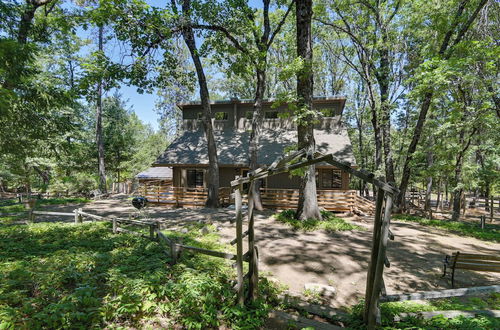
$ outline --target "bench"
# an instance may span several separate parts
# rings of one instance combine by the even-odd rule
[[[454,278],[456,269],[461,269],[477,271],[494,272],[500,272],[500,255],[496,254],[495,255],[462,253],[458,251],[450,256],[446,254],[444,261],[444,272],[442,277],[446,277],[447,268],[451,268],[452,272],[451,279],[452,284],[452,288],[454,288]]]

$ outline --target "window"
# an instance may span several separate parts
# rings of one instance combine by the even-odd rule
[[[247,111],[245,114],[245,118],[249,120],[252,120],[253,118],[253,111]]]
[[[217,120],[228,120],[228,112],[216,112],[214,115],[214,119]]]
[[[187,170],[187,187],[190,188],[194,188],[203,187],[204,175],[204,174],[203,170],[199,170],[191,169],[192,170]]]
[[[278,117],[278,111],[268,111],[266,112],[265,113],[265,118],[268,119],[277,119]]]
[[[341,189],[342,187],[342,182],[341,171],[336,169],[332,169],[334,170],[320,170],[321,180],[321,188],[328,189]]]
[[[203,113],[202,112],[198,112],[197,114],[197,118],[198,120],[202,120],[203,118]]]

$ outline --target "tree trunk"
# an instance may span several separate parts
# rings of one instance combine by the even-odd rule
[[[297,56],[303,59],[304,66],[297,74],[297,87],[298,107],[299,111],[312,111],[313,89],[312,51],[312,35],[311,31],[312,9],[312,0],[298,0],[296,3],[296,22],[297,34],[296,38],[297,48]],[[306,168],[306,171],[301,181],[299,192],[299,198],[297,211],[296,215],[297,219],[305,220],[310,218],[321,219],[321,215],[319,209],[317,199],[315,165]],[[309,115],[303,120],[299,121],[297,126],[298,138],[298,146],[299,150],[306,148],[309,154],[313,154],[315,150],[315,146],[313,116]]]
[[[102,105],[103,83],[100,77],[97,85],[96,98],[96,141],[98,152],[98,164],[99,184],[99,188],[102,193],[107,193],[107,189],[105,167],[105,157],[104,142],[102,124],[102,118],[103,112]],[[103,52],[103,27],[101,24],[98,28],[98,48],[99,52]]]
[[[381,124],[381,129],[383,142],[383,146],[385,167],[386,179],[388,182],[395,183],[394,164],[392,154],[390,113],[391,111],[389,101],[389,84],[390,74],[389,51],[387,47],[388,40],[387,39],[387,32],[383,26],[382,29],[382,45],[379,49],[380,57],[380,64],[379,69],[376,75],[380,91]]]
[[[439,179],[438,182],[437,200],[436,203],[436,211],[438,210],[442,210],[442,199],[441,195],[442,191],[441,179]]]
[[[212,122],[212,117],[209,93],[206,78],[199,54],[196,46],[195,39],[189,16],[190,12],[190,0],[183,0],[182,11],[187,23],[183,28],[183,38],[189,50],[196,69],[200,91],[200,96],[203,112],[203,117],[202,121],[206,140],[207,140],[208,154],[209,162],[207,179],[208,191],[208,197],[206,203],[206,207],[219,208],[219,199],[218,195],[219,191],[219,171],[217,149]]]
[[[427,179],[426,190],[424,209],[426,211],[430,211],[431,209],[431,201],[432,191],[433,179],[432,175],[429,175]],[[433,152],[428,150],[427,155],[427,166],[429,170],[433,165]]]
[[[254,111],[252,121],[252,130],[250,136],[249,146],[250,164],[250,169],[255,171],[258,167],[258,158],[259,140],[262,126],[263,114],[262,105],[265,93],[266,75],[266,71],[261,68],[257,68],[256,71],[257,83],[254,104]],[[249,185],[253,188],[252,194],[254,202],[254,207],[258,210],[263,210],[260,192],[261,183],[260,180],[256,180],[253,185]],[[264,61],[268,61],[265,58]]]

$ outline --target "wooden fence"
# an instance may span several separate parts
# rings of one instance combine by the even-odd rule
[[[147,198],[149,202],[154,203],[176,206],[176,207],[185,206],[204,206],[208,195],[208,190],[204,188],[196,188],[174,187],[170,185],[143,185],[139,191],[141,195]],[[230,187],[221,187],[219,190],[219,198],[221,205],[230,205]]]
[[[356,196],[356,190],[317,190],[318,201],[318,205],[330,211],[352,211],[355,204]],[[299,195],[299,191],[296,189],[285,189],[263,188],[261,191],[261,198],[263,206],[271,208],[296,208],[298,203]]]

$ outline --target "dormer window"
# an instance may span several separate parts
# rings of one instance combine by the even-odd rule
[[[228,112],[216,112],[214,115],[214,119],[216,120],[220,120],[224,121],[228,120]]]
[[[265,118],[268,119],[277,119],[278,117],[278,111],[268,111],[266,112],[265,113]]]

